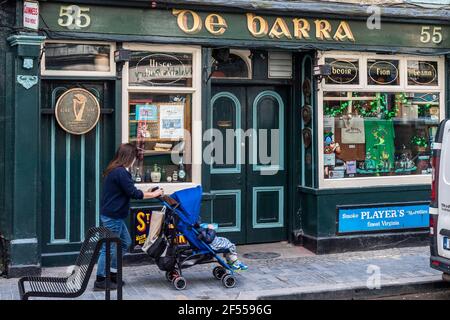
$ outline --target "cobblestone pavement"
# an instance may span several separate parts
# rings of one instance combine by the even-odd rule
[[[439,280],[442,275],[429,267],[429,247],[404,248],[322,255],[314,255],[302,248],[295,247],[285,243],[275,245],[244,246],[237,249],[242,253],[250,250],[262,252],[278,250],[283,253],[279,258],[258,260],[241,258],[249,265],[249,270],[238,274],[236,287],[231,289],[224,288],[220,281],[214,279],[211,271],[214,265],[198,265],[184,271],[184,275],[187,281],[187,289],[178,292],[165,278],[164,272],[160,271],[155,265],[147,264],[124,267],[124,279],[127,283],[124,287],[124,299],[234,299],[254,299],[271,295],[307,292],[328,291],[360,287],[366,287],[369,277],[379,270],[381,277],[381,285],[411,283]],[[0,279],[0,300],[18,299],[17,279]],[[92,299],[99,300],[104,299],[104,293],[91,291],[95,276],[93,275],[87,291],[78,299]],[[66,275],[67,268],[63,267],[43,269],[43,275],[54,276]]]

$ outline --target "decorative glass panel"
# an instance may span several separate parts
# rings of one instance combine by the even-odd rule
[[[258,144],[257,165],[267,165],[267,160],[261,159],[261,156],[272,156],[279,157],[280,149],[278,144],[273,146],[271,136],[274,129],[278,131],[275,137],[279,137],[280,132],[279,128],[280,123],[279,119],[280,113],[280,109],[279,102],[275,99],[277,98],[267,95],[258,101],[260,102],[257,107],[257,127],[259,140]],[[266,147],[266,152],[261,152],[260,148]],[[263,136],[266,132],[267,136]],[[278,138],[276,141],[279,142]]]
[[[417,86],[438,86],[438,63],[435,61],[428,61],[408,60],[407,65],[408,81],[408,85]]]
[[[45,70],[72,71],[85,71],[110,72],[110,51],[111,49],[109,45],[85,44],[50,43],[45,43]]]
[[[236,54],[230,53],[229,56],[221,61],[214,61],[213,65],[212,78],[242,78],[247,79],[252,77],[249,73],[249,68],[245,60],[240,57],[240,56]]]
[[[400,83],[399,60],[388,60],[368,59],[367,64],[367,79],[368,85],[399,85]]]
[[[212,112],[212,127],[220,132],[220,136],[222,139],[221,144],[217,143],[218,141],[214,140],[213,168],[236,168],[237,149],[239,145],[236,133],[236,129],[240,128],[240,123],[236,123],[240,118],[240,109],[239,102],[235,96],[230,93],[222,92],[217,95],[215,99],[213,99]]]
[[[331,74],[325,78],[325,83],[332,85],[358,85],[360,81],[359,76],[359,59],[345,59],[325,58],[325,64],[331,65]]]
[[[135,51],[131,53],[131,58],[129,62],[129,86],[161,86],[192,87],[192,54],[184,53],[170,53],[148,52],[139,52]]]

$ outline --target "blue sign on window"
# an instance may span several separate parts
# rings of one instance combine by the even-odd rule
[[[410,229],[417,228],[424,228],[429,227],[429,204],[417,204],[413,205],[406,205],[379,207],[357,208],[338,208],[338,233],[362,232],[385,230]]]
[[[143,121],[157,121],[158,119],[158,107],[155,105],[136,105],[136,114],[135,116],[136,120]]]

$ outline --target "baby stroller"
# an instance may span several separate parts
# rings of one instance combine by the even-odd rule
[[[235,274],[231,267],[219,256],[229,251],[225,250],[216,251],[199,238],[199,231],[194,227],[199,220],[202,191],[201,186],[196,186],[198,187],[186,189],[173,193],[171,197],[167,196],[160,197],[159,199],[166,208],[166,212],[161,236],[166,238],[166,247],[161,256],[154,259],[161,271],[166,271],[166,279],[172,283],[176,289],[181,290],[186,289],[186,281],[182,274],[182,270],[198,264],[217,263],[218,265],[212,271],[213,275],[217,280],[221,280],[222,284],[227,288],[231,288],[235,286],[236,282]],[[188,241],[180,241],[183,237]]]

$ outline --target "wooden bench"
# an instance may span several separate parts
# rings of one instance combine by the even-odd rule
[[[95,227],[88,230],[87,234],[79,253],[72,274],[67,277],[41,277],[37,276],[23,277],[19,280],[18,284],[20,296],[22,300],[26,300],[30,297],[74,298],[83,294],[87,286],[94,267],[97,262],[103,244],[106,244],[106,282],[105,299],[110,301],[110,292],[111,276],[110,272],[111,258],[111,245],[116,242],[117,258],[117,300],[122,300],[122,256],[121,241],[116,234],[104,227]]]

